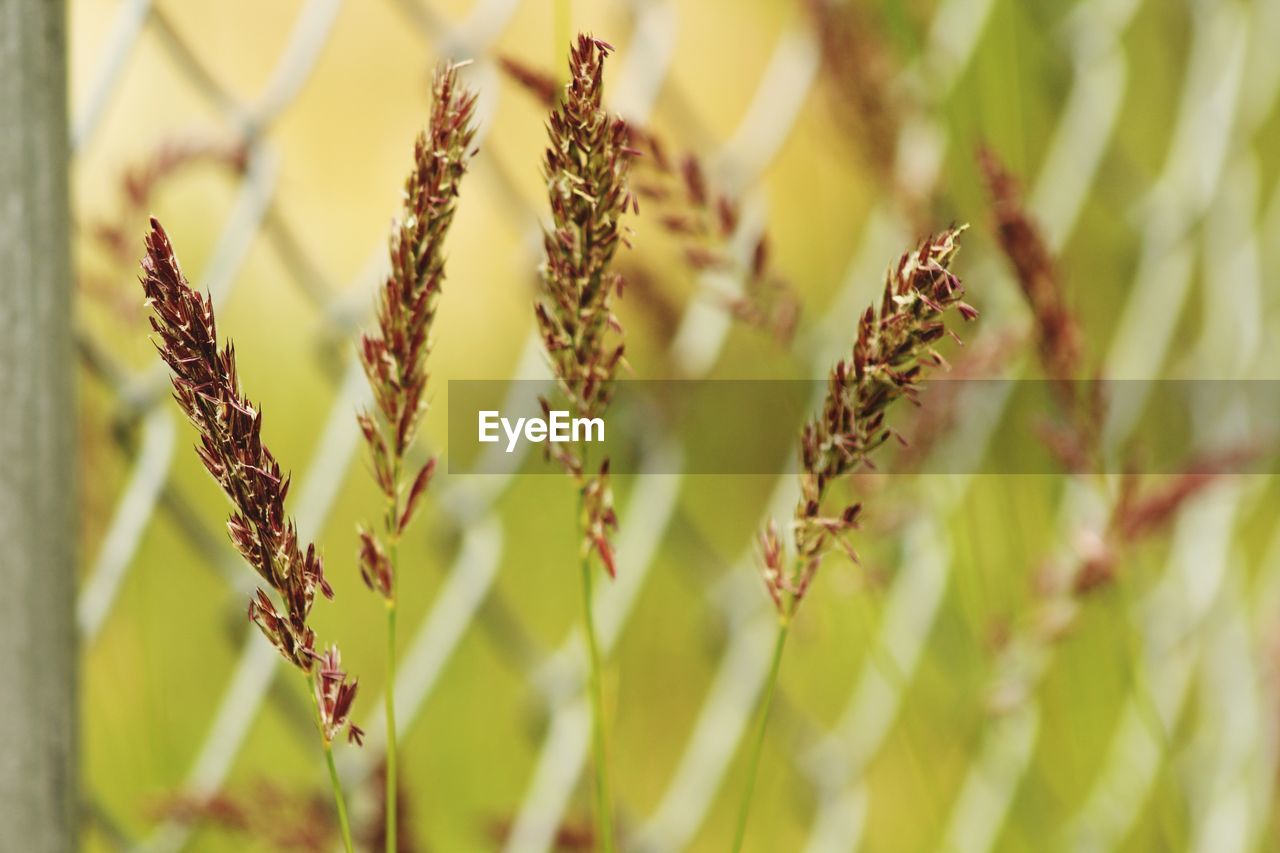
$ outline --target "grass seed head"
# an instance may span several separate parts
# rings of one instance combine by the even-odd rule
[[[561,93],[561,88],[553,75],[508,55],[501,55],[498,59],[499,66],[506,74],[523,87],[538,101],[545,107],[549,109],[556,105]]]
[[[317,591],[331,599],[334,593],[324,577],[323,564],[313,544],[301,547],[293,519],[286,514],[284,503],[291,483],[261,438],[262,414],[240,391],[233,345],[218,349],[215,318],[211,299],[192,290],[183,274],[168,237],[160,223],[152,217],[142,268],[141,282],[149,305],[155,346],[171,370],[174,398],[200,434],[197,454],[234,506],[227,525],[233,544],[258,575],[275,592],[281,607],[260,586],[248,606],[248,615],[286,660],[309,676],[319,668],[315,686],[330,698],[330,707],[322,712],[326,743],[346,723],[357,689],[338,668],[338,651],[332,647],[322,656],[315,651],[315,634],[307,622]],[[361,731],[351,723],[349,736],[358,743]]]
[[[379,293],[376,330],[361,337],[359,354],[374,397],[374,409],[358,415],[358,423],[369,451],[374,478],[392,508],[387,521],[387,535],[397,538],[408,524],[435,469],[434,459],[428,461],[407,485],[402,481],[404,462],[427,407],[427,360],[431,346],[431,335],[445,272],[444,242],[454,218],[459,188],[474,152],[476,95],[458,82],[457,66],[445,65],[437,69],[433,81],[433,106],[428,128],[415,141],[413,167],[405,183],[403,212],[394,226],[390,240],[391,271]],[[359,554],[362,577],[369,586],[389,599],[394,593],[389,563],[372,533],[364,529]]]
[[[249,605],[249,615],[285,658],[304,672],[310,672],[315,658],[314,635],[307,621],[317,591],[329,598],[334,594],[324,576],[322,561],[313,545],[300,546],[294,522],[284,510],[290,480],[261,439],[262,412],[240,392],[234,347],[229,343],[220,350],[217,345],[216,324],[211,299],[193,290],[182,273],[167,235],[158,220],[152,219],[142,266],[142,283],[152,314],[150,321],[157,351],[171,369],[174,398],[197,429],[200,441],[196,453],[231,501],[233,510],[227,524],[232,543],[264,582],[278,594],[283,613],[261,588]]]
[[[358,745],[363,743],[364,730],[352,723],[348,726],[350,712],[357,690],[357,681],[348,682],[346,673],[342,670],[340,653],[335,646],[331,646],[318,657],[317,674],[314,684],[321,731],[326,744],[332,743],[344,726],[348,727],[348,740]]]
[[[1079,327],[1067,304],[1056,265],[1039,227],[1025,209],[1018,184],[991,149],[984,148],[979,151],[979,162],[991,197],[995,226],[1000,246],[1014,270],[1016,278],[1034,318],[1039,353],[1045,372],[1051,380],[1068,384],[1079,377],[1081,356]]]
[[[800,302],[789,283],[769,266],[768,235],[761,235],[751,250],[751,258],[745,263],[735,257],[732,245],[742,214],[739,198],[712,187],[702,162],[691,152],[674,162],[668,154],[668,147],[655,130],[629,125],[628,132],[634,155],[632,188],[635,209],[639,212],[639,199],[653,202],[659,210],[656,219],[662,230],[678,241],[686,266],[695,273],[716,270],[735,274],[743,283],[742,293],[720,295],[726,309],[735,320],[769,333],[782,345],[790,344],[799,319]],[[551,74],[511,57],[502,55],[499,60],[500,68],[548,110],[557,106],[562,91]]]
[[[969,321],[978,313],[963,300],[964,286],[950,270],[963,228],[951,228],[925,241],[918,249],[904,254],[887,275],[880,304],[869,307],[859,319],[857,337],[849,358],[837,362],[829,376],[826,395],[820,413],[803,428],[801,439],[801,494],[793,518],[795,562],[788,568],[776,527],[771,522],[760,538],[765,585],[782,618],[788,619],[808,589],[822,557],[836,547],[856,563],[858,559],[845,534],[857,528],[862,506],[856,502],[832,513],[823,505],[831,482],[871,465],[869,455],[896,433],[885,422],[886,411],[901,398],[918,403],[918,384],[928,368],[946,365],[934,346],[947,333],[944,320],[953,311]]]
[[[621,325],[613,311],[613,299],[621,294],[624,279],[611,267],[618,246],[627,243],[627,230],[621,223],[622,215],[638,206],[627,184],[633,155],[627,124],[603,110],[603,67],[612,49],[606,42],[581,34],[570,53],[570,78],[548,121],[549,144],[543,165],[552,215],[551,226],[544,234],[545,259],[540,270],[541,287],[535,305],[536,323],[560,390],[576,417],[598,417],[608,406],[616,373],[625,362]],[[616,572],[609,534],[617,525],[608,478],[608,459],[603,460],[598,471],[589,472],[579,451],[562,445],[553,452],[567,471],[581,481],[585,552],[596,550],[610,575]],[[542,408],[549,411],[550,403],[543,399]]]
[[[560,387],[578,417],[596,417],[609,403],[612,383],[624,353],[619,323],[612,309],[613,298],[621,291],[622,279],[611,267],[617,248],[628,240],[621,218],[634,204],[627,181],[632,155],[627,124],[603,111],[603,65],[612,48],[603,42],[581,34],[570,56],[571,77],[562,102],[551,112],[548,124],[549,142],[543,168],[551,204],[552,226],[544,234],[545,259],[541,269],[542,286],[535,308],[539,330]]]

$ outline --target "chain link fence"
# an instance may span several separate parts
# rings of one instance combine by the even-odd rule
[[[1055,66],[1052,130],[1028,187],[1029,203],[1056,251],[1071,246],[1111,162],[1125,157],[1131,142],[1118,136],[1127,104],[1148,97],[1172,98],[1173,131],[1160,169],[1152,172],[1136,222],[1135,269],[1104,350],[1108,376],[1155,377],[1186,339],[1178,320],[1193,309],[1204,319],[1190,349],[1209,373],[1257,375],[1266,371],[1267,278],[1279,269],[1280,196],[1264,184],[1270,166],[1256,152],[1271,131],[1280,70],[1270,46],[1280,37],[1280,5],[1269,0],[1177,3],[1160,0],[1077,0],[1042,41]],[[1273,705],[1264,693],[1268,625],[1280,591],[1280,537],[1254,555],[1240,553],[1237,535],[1268,497],[1257,483],[1232,481],[1183,513],[1154,588],[1120,612],[1133,625],[1135,673],[1078,801],[1065,802],[1067,839],[1089,850],[1123,844],[1179,765],[1196,758],[1197,778],[1178,782],[1187,792],[1182,838],[1203,849],[1250,849],[1268,844],[1277,756]],[[352,283],[332,282],[290,223],[273,126],[316,82],[316,66],[356,3],[302,1],[263,89],[251,100],[240,99],[190,43],[172,3],[118,0],[109,26],[71,47],[93,57],[91,83],[71,109],[72,168],[93,149],[145,41],[216,118],[220,148],[168,152],[171,159],[208,157],[226,165],[236,193],[211,249],[191,278],[221,306],[241,283],[250,250],[265,241],[322,324],[316,339],[332,394],[306,463],[298,467],[292,504],[302,536],[317,536],[333,515],[360,452],[354,412],[365,400],[365,381],[346,344],[363,322],[385,262],[381,239]],[[531,768],[501,842],[514,851],[553,849],[572,814],[588,751],[590,717],[581,688],[585,650],[574,632],[548,647],[498,580],[520,548],[503,502],[515,481],[516,458],[508,475],[449,480],[433,502],[453,557],[421,619],[403,630],[396,717],[405,734],[417,726],[462,643],[478,634],[521,679],[545,721],[531,731]],[[955,617],[954,574],[971,546],[956,529],[983,478],[951,475],[920,480],[917,511],[901,529],[892,580],[865,621],[872,653],[858,658],[828,725],[805,713],[800,698],[783,696],[781,734],[804,790],[772,803],[795,825],[776,843],[816,852],[858,849],[873,835],[871,769],[910,725],[931,638]],[[86,656],[121,613],[116,605],[157,518],[239,593],[249,584],[216,523],[173,479],[174,463],[187,441],[168,399],[167,377],[158,365],[139,370],[83,322],[75,334],[88,385],[109,397],[124,482],[99,534],[89,541],[75,613]],[[620,802],[630,850],[718,849],[706,828],[719,800],[734,794],[730,776],[766,675],[772,621],[744,531],[740,557],[726,572],[692,581],[724,635],[709,653],[696,714],[664,735],[681,744],[665,783],[645,803]],[[799,5],[776,32],[732,132],[709,147],[712,123],[680,122],[719,180],[747,200],[733,249],[747,256],[768,221],[769,169],[813,109],[822,112],[823,34]],[[1054,673],[1056,650],[1022,649],[1016,665],[1028,696],[1013,712],[988,718],[951,753],[953,784],[935,792],[943,848],[978,852],[1004,846],[1012,816],[1037,773],[1050,693],[1039,686]],[[968,156],[951,97],[981,52],[1009,49],[1014,36],[989,29],[998,0],[942,0],[926,4],[929,24],[896,83],[909,93],[892,144],[892,169],[922,197],[946,193],[949,165]],[[206,798],[223,790],[269,704],[305,733],[310,719],[275,679],[279,657],[248,624],[232,633],[232,664],[182,777],[183,793]],[[645,627],[631,618],[659,566],[662,540],[688,524],[684,477],[637,477],[621,521],[618,580],[599,589],[596,610],[606,653]],[[873,295],[883,264],[912,240],[914,215],[895,193],[883,193],[849,235],[848,271],[825,311],[813,311],[793,347],[813,377],[846,345],[860,307]],[[484,0],[446,15],[423,0],[375,0],[393,7],[428,64],[441,56],[475,59],[465,73],[481,92],[481,149],[495,114],[518,95],[499,86],[496,43],[530,3]],[[687,79],[673,74],[682,3],[618,0],[613,10],[629,34],[611,71],[612,108],[642,125],[662,102],[675,112],[688,108]],[[711,376],[730,339],[732,319],[711,300],[692,300],[679,318],[667,356],[680,377]],[[1163,93],[1130,55],[1134,20],[1164,14],[1166,4],[1190,21],[1175,92]],[[135,821],[117,821],[92,787],[84,791],[94,843],[126,849],[175,850],[198,846],[191,824],[163,813],[139,835]],[[527,268],[538,263],[540,218],[496,156],[481,156],[468,191],[500,198],[511,227],[527,235]],[[1075,483],[1059,496],[1051,541],[1070,552],[1074,532],[1106,511],[1107,493]],[[346,755],[341,774],[356,788],[373,775],[385,735],[371,713],[367,745]],[[662,440],[645,449],[641,470],[679,471],[680,445]],[[967,279],[1009,281],[997,256],[978,248]],[[532,331],[511,376],[537,379],[545,369]],[[951,444],[975,455],[992,439],[999,412]],[[797,496],[792,478],[783,477],[767,499],[771,514],[784,517]],[[698,286],[716,292],[743,284],[709,271]],[[80,185],[115,180],[99,173],[78,173]],[[1186,719],[1196,720],[1194,735],[1170,735]]]

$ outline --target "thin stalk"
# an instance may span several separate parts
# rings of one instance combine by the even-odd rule
[[[596,832],[600,849],[606,853],[611,853],[614,847],[611,804],[604,724],[604,710],[601,659],[594,618],[592,570],[589,550],[583,549],[580,563],[582,583],[584,618],[584,632],[587,642],[589,661],[589,687],[592,704],[592,722]]]
[[[332,752],[332,745],[324,733],[321,722],[322,713],[315,685],[310,676],[306,676],[309,691],[312,696],[316,714],[317,729],[320,734],[339,821],[339,825],[346,853],[353,853],[353,844],[344,796]]]
[[[354,850],[345,801],[332,752],[331,744],[324,743],[324,751],[336,805],[340,829],[346,853],[353,853]]]
[[[745,787],[741,801],[732,850],[736,853],[741,850],[744,841],[750,805],[768,720],[776,689],[784,646],[788,634],[789,620],[784,619],[779,621],[772,659],[758,718],[756,732],[751,749]]]
[[[389,502],[388,528],[389,536],[389,560],[391,568],[391,593],[386,599],[387,623],[387,685],[384,696],[386,732],[385,783],[385,850],[389,853],[397,853],[398,808],[397,731],[395,713],[396,656],[398,575],[398,535],[399,501],[397,496]],[[401,463],[397,460],[394,471],[394,482],[398,482]]]
[[[398,850],[397,835],[398,778],[397,763],[397,737],[394,689],[396,678],[396,600],[392,598],[387,600],[387,634],[388,682],[385,695],[386,741],[386,774],[385,786],[386,808],[386,852],[393,853]],[[391,558],[394,573],[396,548],[392,545]]]

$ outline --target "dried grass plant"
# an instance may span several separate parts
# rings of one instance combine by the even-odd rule
[[[732,245],[742,220],[741,200],[725,190],[714,187],[701,160],[689,151],[675,160],[662,140],[653,130],[632,129],[636,145],[644,155],[635,194],[657,209],[657,221],[664,231],[679,242],[686,267],[697,273],[711,269],[730,273],[743,284],[740,295],[720,295],[728,312],[742,323],[769,332],[780,344],[789,345],[799,320],[800,302],[786,279],[773,268],[768,234],[762,234],[755,240],[746,263],[737,258]]]
[[[633,192],[654,211],[655,220],[665,234],[677,242],[685,267],[695,274],[710,270],[728,272],[743,284],[740,293],[714,294],[736,321],[771,334],[780,345],[790,345],[800,318],[800,301],[789,281],[773,266],[768,233],[757,236],[746,261],[739,258],[733,245],[742,217],[742,201],[729,191],[712,185],[703,162],[691,151],[675,157],[670,146],[656,130],[629,125],[631,143],[640,155],[633,164]],[[552,75],[512,57],[503,55],[498,62],[506,74],[546,107],[553,109],[560,99],[560,89]]]
[[[963,228],[952,228],[925,241],[918,249],[904,254],[888,273],[880,305],[868,307],[858,322],[858,333],[849,358],[838,361],[829,376],[826,395],[819,413],[803,427],[800,444],[802,491],[791,522],[792,546],[790,554],[773,519],[759,535],[763,582],[778,615],[775,644],[749,756],[747,774],[737,820],[733,850],[740,850],[744,841],[754,783],[789,627],[824,557],[836,549],[856,562],[858,557],[846,536],[857,527],[862,506],[859,502],[832,509],[828,500],[830,486],[841,478],[871,466],[870,455],[897,433],[884,421],[887,410],[902,398],[919,404],[918,384],[928,368],[946,365],[934,345],[949,333],[944,321],[952,311],[971,321],[978,313],[963,300],[964,286],[950,270]]]
[[[551,225],[544,234],[545,258],[540,271],[541,288],[534,306],[537,326],[561,395],[575,417],[593,418],[603,413],[610,403],[613,381],[624,357],[620,325],[611,307],[624,282],[612,268],[613,255],[628,236],[620,218],[637,205],[628,188],[628,171],[633,155],[625,123],[603,110],[603,68],[612,46],[587,35],[579,35],[569,57],[570,78],[548,121],[549,144],[543,166],[550,201]],[[610,577],[617,571],[610,536],[617,524],[609,481],[609,461],[606,457],[593,469],[585,444],[556,446],[550,452],[574,480],[579,494],[580,561],[585,632],[589,654],[593,728],[594,790],[597,836],[603,849],[613,850],[612,808],[605,737],[600,651],[594,624],[592,555],[597,555]]]
[[[142,264],[142,285],[152,314],[150,322],[158,352],[171,371],[175,400],[196,428],[200,441],[196,452],[234,507],[227,523],[232,544],[275,596],[260,587],[248,604],[248,616],[286,660],[307,680],[315,705],[315,717],[331,781],[343,839],[348,851],[352,850],[350,826],[332,752],[332,744],[345,726],[349,740],[359,744],[363,732],[348,719],[357,689],[356,681],[348,681],[335,645],[319,653],[309,619],[317,591],[329,599],[334,593],[325,578],[322,561],[313,544],[301,545],[294,522],[283,507],[291,482],[262,440],[262,412],[240,390],[234,346],[229,342],[219,350],[212,301],[193,290],[182,272],[168,237],[159,222],[153,217]]]
[[[903,130],[931,95],[903,75],[904,58],[885,17],[886,7],[849,0],[806,0],[804,4],[818,38],[821,74],[831,114],[865,166],[916,233],[927,233],[934,201],[934,188],[930,179],[921,180],[917,170],[902,170],[899,145]]]
[[[96,250],[80,259],[77,285],[83,293],[101,304],[123,323],[133,324],[139,319],[139,308],[134,291],[121,289],[118,282],[131,276],[137,261],[136,233],[139,226],[146,223],[152,201],[166,186],[200,167],[210,167],[241,178],[249,168],[249,150],[245,143],[196,135],[185,135],[160,140],[137,161],[122,168],[116,180],[118,202],[111,214],[94,217],[83,225]]]
[[[897,140],[903,120],[900,98],[894,93],[894,79],[898,64],[889,47],[888,33],[883,32],[874,19],[875,13],[864,4],[834,0],[806,0],[805,6],[819,38],[819,53],[834,116],[840,121],[847,137],[857,142],[863,151],[867,166],[883,179],[891,180],[895,173]]]
[[[1069,301],[1061,270],[1037,222],[1025,206],[1018,181],[991,148],[981,148],[977,157],[991,200],[993,224],[1000,245],[1032,315],[1033,336],[1040,369],[1051,386],[1061,426],[1044,426],[1041,436],[1067,472],[1079,477],[1101,473],[1100,439],[1107,406],[1098,381],[1087,381],[1083,329]],[[1247,452],[1232,449],[1217,457],[1188,460],[1181,471],[1152,486],[1137,474],[1124,474],[1118,492],[1097,528],[1076,531],[1076,554],[1065,568],[1048,560],[1037,576],[1038,603],[1022,635],[1004,634],[998,650],[1005,656],[997,665],[1002,670],[987,697],[987,710],[997,714],[1015,709],[1027,696],[1031,687],[1017,673],[1015,643],[1044,647],[1063,638],[1077,621],[1080,604],[1087,595],[1114,584],[1122,557],[1138,544],[1167,531],[1188,502],[1218,480],[1221,472],[1245,460]]]
[[[1075,314],[1069,304],[1058,267],[1038,225],[1025,209],[1018,184],[991,148],[979,150],[979,164],[991,198],[994,226],[1000,247],[1012,267],[1033,319],[1033,337],[1042,371],[1051,384],[1058,407],[1067,423],[1067,429],[1055,434],[1054,445],[1069,467],[1080,468],[1087,466],[1096,452],[1097,432],[1102,416],[1102,400],[1095,396],[1081,397],[1080,393],[1089,387],[1080,382],[1085,370],[1083,356],[1083,333]]]
[[[364,583],[383,597],[386,605],[388,684],[385,694],[386,738],[386,850],[397,851],[397,745],[395,709],[397,583],[399,543],[416,510],[435,470],[434,456],[409,478],[406,459],[426,410],[427,360],[431,347],[431,336],[445,270],[444,242],[453,221],[460,184],[473,155],[475,94],[460,84],[455,64],[438,68],[433,79],[433,107],[428,129],[416,139],[413,166],[404,186],[404,208],[390,238],[391,271],[379,293],[376,331],[362,336],[359,353],[374,398],[373,410],[360,413],[357,419],[368,449],[373,474],[386,502],[381,534],[365,527],[360,530],[359,566]]]

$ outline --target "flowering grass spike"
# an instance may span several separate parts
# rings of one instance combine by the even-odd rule
[[[856,561],[856,554],[844,537],[856,527],[862,504],[854,503],[832,512],[824,505],[830,485],[837,479],[870,465],[869,455],[896,433],[884,422],[887,409],[902,398],[918,403],[918,384],[926,369],[947,364],[934,347],[948,332],[944,320],[952,309],[966,320],[976,319],[977,311],[963,301],[964,286],[950,270],[964,228],[958,226],[926,240],[917,250],[904,254],[888,273],[879,305],[869,306],[861,317],[850,357],[839,361],[831,371],[822,409],[803,429],[801,439],[801,495],[792,518],[794,557],[788,559],[786,546],[773,519],[759,536],[763,579],[778,616],[778,629],[765,693],[761,704],[735,836],[733,851],[742,847],[755,777],[789,626],[825,555],[838,548]]]
[[[350,850],[345,805],[334,774],[330,744],[345,725],[350,739],[358,743],[363,733],[347,718],[358,687],[340,670],[336,647],[321,655],[315,651],[315,635],[308,621],[317,591],[329,598],[334,597],[314,545],[300,546],[294,521],[283,509],[290,482],[261,438],[262,414],[240,391],[233,344],[218,349],[215,316],[210,298],[193,291],[182,272],[168,237],[160,223],[152,217],[140,279],[152,314],[150,320],[159,354],[171,369],[174,398],[199,432],[198,455],[233,505],[227,525],[233,545],[276,595],[281,607],[260,587],[250,601],[247,613],[279,653],[315,685],[318,721],[344,835]]]
[[[623,278],[610,268],[615,252],[628,239],[620,217],[638,204],[628,189],[627,175],[633,155],[626,123],[602,110],[604,60],[613,49],[605,42],[582,35],[570,56],[571,77],[562,103],[549,115],[549,143],[544,166],[554,226],[544,234],[545,260],[541,270],[542,289],[535,306],[537,324],[559,388],[577,417],[594,418],[604,412],[612,396],[612,383],[624,359],[621,326],[612,309],[613,298],[622,292]],[[584,547],[595,549],[612,576],[615,561],[606,533],[616,526],[608,484],[607,460],[588,478],[582,454],[565,444],[554,451],[569,472],[583,480],[584,495],[588,495]]]
[[[964,228],[952,228],[924,242],[918,250],[904,254],[888,275],[879,307],[869,306],[859,320],[857,337],[850,358],[839,361],[831,371],[822,411],[804,427],[801,439],[801,495],[793,519],[796,558],[789,571],[775,524],[761,534],[765,584],[782,618],[788,620],[805,593],[822,558],[834,546],[857,559],[843,535],[855,528],[862,505],[854,503],[832,513],[823,506],[829,485],[839,477],[873,465],[868,456],[896,433],[884,422],[887,409],[902,398],[918,403],[917,385],[927,368],[946,365],[933,345],[948,333],[943,319],[952,308],[966,320],[976,319],[977,312],[963,300],[964,287],[949,268],[958,248],[957,240]]]
[[[412,479],[402,508],[398,508],[404,484],[399,481],[407,450],[411,446],[426,408],[427,362],[431,334],[444,277],[444,241],[454,217],[460,184],[473,153],[475,95],[459,85],[456,66],[446,66],[436,72],[433,89],[433,109],[428,130],[417,137],[414,150],[414,166],[405,184],[403,213],[394,227],[390,243],[391,270],[379,294],[376,332],[361,337],[360,357],[374,396],[375,410],[359,415],[360,428],[369,447],[376,480],[389,501],[399,509],[388,518],[388,535],[397,536],[408,523],[435,467],[431,460]]]
[[[757,237],[746,260],[738,258],[734,243],[742,216],[742,202],[730,193],[711,187],[700,159],[690,152],[675,162],[659,134],[652,129],[628,125],[629,144],[643,155],[634,161],[635,176],[632,182],[634,195],[657,207],[656,222],[679,244],[686,267],[696,273],[715,269],[731,273],[743,283],[742,292],[717,294],[730,314],[742,323],[769,332],[780,344],[789,344],[799,319],[800,301],[787,281],[773,269],[767,234]],[[552,75],[509,56],[500,56],[498,65],[515,81],[550,110],[560,102],[560,88]],[[649,293],[651,303],[658,295]]]
[[[610,402],[613,381],[625,357],[620,324],[612,310],[612,300],[622,292],[623,278],[610,267],[616,251],[628,238],[620,219],[626,211],[639,209],[628,187],[628,172],[633,156],[626,123],[603,110],[603,67],[612,47],[597,39],[581,34],[570,53],[570,79],[548,118],[549,144],[543,165],[552,216],[551,227],[544,232],[545,259],[540,271],[541,289],[535,304],[536,323],[559,388],[576,418],[593,418],[602,414]],[[551,451],[578,484],[581,576],[592,702],[597,836],[604,851],[613,850],[612,821],[604,734],[600,652],[593,620],[591,554],[598,554],[608,574],[616,575],[616,563],[609,535],[618,526],[608,479],[608,458],[590,472],[585,447],[563,443]],[[552,405],[543,398],[543,410],[549,414]]]
[[[396,590],[398,544],[432,478],[436,463],[432,457],[410,478],[405,477],[406,459],[426,410],[427,360],[445,268],[444,242],[454,218],[461,181],[473,156],[475,95],[459,83],[457,65],[443,65],[433,77],[433,105],[428,127],[415,141],[413,167],[404,185],[404,207],[390,238],[390,272],[378,296],[376,331],[361,337],[359,354],[374,398],[374,409],[358,414],[358,422],[369,451],[373,473],[386,502],[382,537],[368,529],[360,529],[359,567],[364,583],[382,596],[387,606],[387,646],[389,687],[384,693],[387,736],[385,841],[388,852],[397,850],[398,806],[394,690],[396,667]]]

